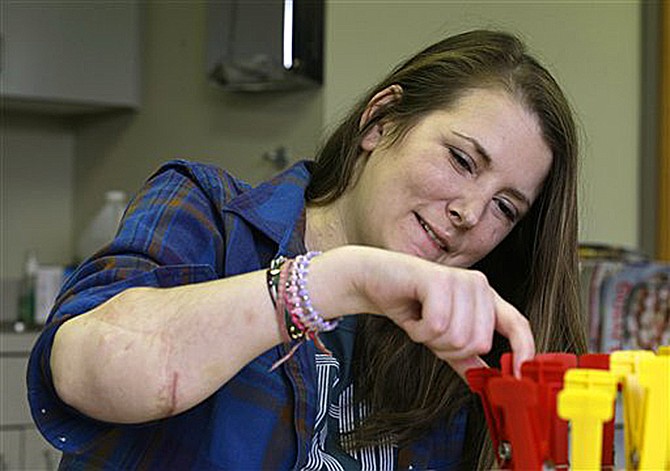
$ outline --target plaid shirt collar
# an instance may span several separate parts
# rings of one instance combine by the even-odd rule
[[[222,210],[234,212],[278,245],[278,253],[291,255],[305,252],[304,239],[305,217],[305,191],[311,177],[310,170],[311,162],[305,161],[300,161],[269,180],[236,196],[223,206]],[[283,196],[280,198],[275,197],[279,192]]]

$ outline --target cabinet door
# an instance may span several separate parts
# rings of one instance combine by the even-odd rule
[[[4,2],[2,9],[2,60],[0,77],[2,97],[10,103],[47,104],[96,107],[136,107],[139,102],[139,5],[137,0],[114,2],[106,0],[88,0],[84,2],[44,2],[16,1]]]
[[[0,355],[0,369],[2,372],[2,380],[0,384],[0,392],[2,399],[0,402],[0,411],[1,425],[11,425],[31,423],[32,421],[27,400],[26,375],[26,371],[28,358],[26,352],[2,352]]]
[[[25,469],[25,461],[22,460],[22,440],[21,431],[17,430],[4,430],[0,429],[0,469],[5,470]]]
[[[27,364],[31,348],[37,337],[37,333],[29,333],[19,334],[8,332],[0,332],[0,470],[51,470],[56,469],[60,458],[60,453],[43,439],[37,430],[32,420],[27,400],[26,375]]]
[[[34,427],[30,426],[26,426],[22,428],[14,427],[9,430],[4,430],[0,429],[0,470],[29,470],[33,471],[44,470],[52,471],[57,469],[60,458],[60,453],[48,444]]]
[[[26,469],[33,470],[56,470],[60,459],[61,453],[49,444],[42,436],[36,428],[32,428],[25,431],[25,457],[24,457]]]

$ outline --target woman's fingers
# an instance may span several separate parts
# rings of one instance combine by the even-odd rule
[[[509,341],[513,354],[513,368],[515,376],[520,377],[521,364],[526,361],[531,359],[535,354],[535,347],[533,335],[528,320],[522,315],[511,305],[494,292],[495,296],[496,314],[496,323],[495,330],[506,337]]]
[[[452,368],[455,372],[465,380],[466,378],[465,374],[467,370],[474,368],[479,368],[484,367],[488,368],[489,366],[483,359],[478,356],[474,356],[462,359],[447,360],[447,362]]]
[[[445,360],[465,359],[488,352],[492,345],[495,322],[495,316],[493,292],[486,279],[481,273],[463,270],[457,270],[447,273],[447,280],[433,287],[435,292],[428,295],[423,303],[422,321],[432,326],[441,325],[442,329],[428,330],[433,333],[426,344]]]
[[[514,372],[519,375],[521,363],[533,357],[535,353],[533,337],[528,321],[510,304],[503,300],[489,284],[485,275],[477,271],[440,265],[405,254],[366,247],[349,246],[330,251],[315,259],[312,268],[312,284],[318,283],[320,262],[327,262],[331,257],[337,268],[324,271],[328,276],[323,279],[323,290],[317,289],[313,298],[322,311],[330,317],[351,313],[362,312],[385,315],[403,329],[414,342],[424,344],[440,358],[452,365],[460,374],[470,367],[486,366],[480,357],[491,349],[495,330],[509,339],[514,355]],[[345,285],[345,292],[332,288]]]
[[[408,334],[413,341],[425,344],[429,348],[439,357],[446,361],[462,376],[467,368],[487,366],[479,356],[488,352],[492,346],[494,332],[497,331],[509,340],[514,356],[514,374],[520,377],[520,367],[523,362],[532,358],[535,353],[533,336],[527,319],[512,306],[500,297],[481,273],[460,271],[456,270],[449,273],[446,280],[436,283],[428,283],[426,291],[417,289],[419,307],[413,309],[415,315],[405,317],[399,324]]]

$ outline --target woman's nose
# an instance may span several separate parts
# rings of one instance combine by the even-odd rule
[[[467,201],[462,200],[460,201],[454,201],[449,204],[447,208],[448,217],[454,226],[463,229],[468,229],[476,225],[481,218],[485,205],[475,200]]]

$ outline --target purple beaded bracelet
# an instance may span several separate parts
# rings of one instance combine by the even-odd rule
[[[278,298],[276,304],[277,308],[283,308],[287,330],[290,338],[298,341],[287,354],[276,362],[269,371],[272,371],[290,358],[304,341],[311,339],[319,350],[327,354],[332,354],[323,344],[319,338],[319,333],[330,331],[336,328],[339,320],[326,321],[312,304],[307,285],[307,279],[310,263],[313,258],[321,253],[312,251],[281,264],[282,280],[276,293]],[[271,294],[276,294],[271,289]],[[285,284],[282,279],[286,279]]]
[[[297,321],[302,325],[307,333],[315,333],[324,332],[333,330],[338,324],[337,320],[332,321],[328,321],[323,318],[320,313],[312,304],[307,287],[307,277],[311,260],[322,252],[311,251],[304,255],[297,256],[292,265],[286,289],[287,297],[287,306],[292,320]]]

